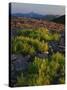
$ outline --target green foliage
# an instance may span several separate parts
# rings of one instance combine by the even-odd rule
[[[30,63],[27,71],[26,76],[24,76],[23,82],[24,82],[28,85],[44,85],[55,84],[53,83],[58,84],[56,83],[60,84],[64,83],[65,79],[64,78],[64,58],[63,54],[62,54],[58,52],[56,53],[54,53],[51,57],[51,59],[44,59],[36,57],[32,60],[34,61]],[[20,84],[18,81],[17,79],[17,83],[19,83],[19,84],[17,85],[22,85],[25,84],[21,82]],[[22,82],[21,76],[19,76],[19,77]]]
[[[41,42],[37,39],[30,38],[28,37],[18,36],[17,38],[16,36],[14,40],[13,38],[12,45],[12,53],[17,53],[26,54],[30,54],[31,55],[38,51],[43,52],[44,52],[48,51],[49,46],[48,48],[48,43],[42,42]]]
[[[40,47],[40,51],[43,52],[47,52],[49,49],[48,43],[45,43],[45,45],[43,41]]]
[[[65,82],[65,78],[63,77],[62,76],[59,80],[60,85],[61,84],[64,84]]]
[[[19,36],[24,36],[34,38],[34,39],[37,38],[37,39],[43,41],[41,40],[47,41],[56,40],[57,42],[60,38],[60,34],[56,33],[53,34],[48,32],[50,31],[46,28],[37,28],[39,29],[26,30],[17,30],[18,37]]]
[[[21,75],[20,74],[17,78],[17,85],[20,86],[29,85],[27,86],[32,85],[44,85],[55,84],[62,83],[60,84],[64,83],[65,79],[65,69],[64,64],[65,66],[65,60],[64,55],[58,52],[56,53],[53,52],[53,49],[52,52],[52,56],[45,58],[33,57],[31,61],[33,61],[29,63],[28,70],[27,69],[26,73],[22,72]],[[38,28],[40,29],[24,30],[19,30],[17,31],[17,35],[16,37],[12,39],[11,44],[11,51],[13,55],[13,53],[15,54],[19,54],[28,55],[28,54],[32,56],[33,54],[33,56],[37,53],[41,53],[39,52],[43,53],[48,51],[50,46],[48,44],[49,41],[59,41],[60,37],[60,34],[56,33],[53,34],[49,32],[49,30],[45,28]],[[50,48],[52,49],[52,47]]]
[[[18,86],[22,86],[26,85],[26,77],[25,79],[22,72],[20,77],[17,77],[17,84]]]
[[[65,77],[65,62],[64,55],[58,52],[54,54],[53,54],[51,58],[50,67],[50,75],[53,79],[52,82],[54,82],[55,78],[57,82],[60,83],[59,80],[60,79],[62,79],[62,77]]]
[[[36,53],[37,52],[47,52],[49,49],[48,42],[46,41],[50,41],[53,40],[58,41],[60,37],[61,36],[57,33],[53,34],[53,36],[50,32],[49,34],[49,30],[45,28],[41,28],[37,29],[25,30],[17,30],[17,35],[19,35],[15,37],[12,41],[11,48],[11,52],[14,53],[19,53],[27,55],[25,54],[31,54],[31,55]]]
[[[53,36],[53,40],[58,41],[59,41],[60,37],[60,34],[55,33]]]

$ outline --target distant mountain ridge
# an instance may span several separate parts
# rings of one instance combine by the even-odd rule
[[[21,17],[32,18],[37,19],[48,20],[52,20],[60,16],[58,15],[43,15],[32,12],[28,13],[18,13],[12,14],[12,16]]]

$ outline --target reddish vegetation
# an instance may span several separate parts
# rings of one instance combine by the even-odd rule
[[[31,28],[44,27],[49,28],[47,29],[51,30],[64,31],[64,24],[59,24],[54,22],[48,21],[39,20],[35,19],[26,18],[12,17],[11,20],[11,27],[14,28]]]

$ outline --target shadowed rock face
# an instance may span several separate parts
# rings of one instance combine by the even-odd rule
[[[50,52],[43,52],[45,53],[40,53],[36,54],[37,57],[42,58],[47,58],[49,53]]]
[[[62,53],[65,53],[65,32],[62,32],[61,35],[61,37],[59,41],[57,42],[58,41],[53,41],[49,42],[49,46],[51,46],[53,50],[53,52],[58,52],[58,51]]]
[[[24,57],[23,55],[17,55],[13,54],[12,56],[11,54],[11,81],[13,85],[15,85],[17,77],[20,72],[23,72],[27,70],[29,62],[28,64],[28,60],[30,60],[30,55]]]
[[[11,57],[11,61],[14,66],[14,70],[17,71],[25,70],[27,68],[28,64],[28,60],[30,59],[30,55],[24,57],[23,55],[12,55]],[[13,70],[13,69],[12,68],[12,70]]]

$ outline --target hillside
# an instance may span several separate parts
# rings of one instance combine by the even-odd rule
[[[60,16],[58,15],[43,15],[32,12],[28,13],[18,13],[12,14],[12,16],[19,17],[23,17],[35,19],[41,20],[39,19],[44,20],[48,20],[46,21],[51,20],[52,20]]]
[[[53,20],[53,22],[64,24],[65,24],[65,15],[64,15],[62,16],[61,16]]]
[[[28,18],[16,17],[12,17],[11,20],[11,27],[12,29],[17,28],[21,29],[26,28],[34,28],[45,27],[50,30],[53,30],[56,31],[54,30],[59,31],[63,31],[64,29],[64,25],[62,24],[57,23],[49,21],[43,20],[34,19]]]

